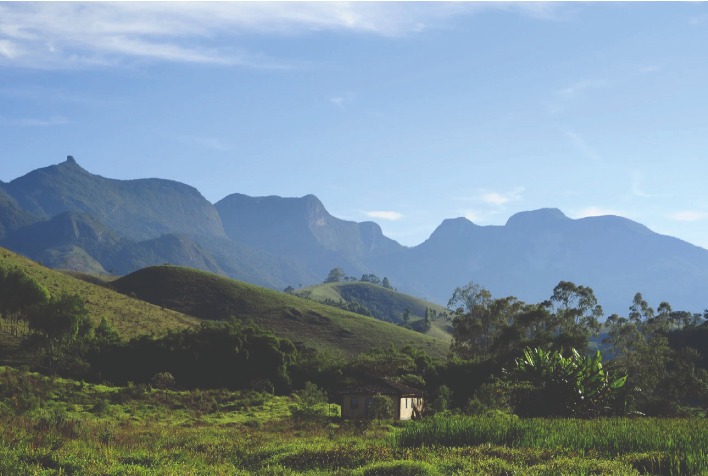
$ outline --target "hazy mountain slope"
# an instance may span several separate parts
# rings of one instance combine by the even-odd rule
[[[199,241],[209,251],[229,277],[274,289],[281,290],[290,285],[297,285],[319,281],[323,278],[309,269],[295,258],[284,256],[277,256],[247,244],[239,243],[228,238],[211,237],[207,238],[202,237]]]
[[[379,226],[372,222],[359,223],[341,220],[330,215],[317,197],[310,195],[300,198],[284,198],[275,196],[261,197],[251,197],[240,194],[232,194],[215,204],[228,236],[234,240],[257,248],[277,256],[285,256],[299,263],[323,279],[331,268],[340,266],[355,274],[369,271],[369,262],[380,256],[400,251],[403,247],[396,242],[384,236]]]
[[[425,350],[433,355],[444,356],[448,349],[448,344],[442,340],[431,337],[371,318],[348,312],[305,299],[191,269],[166,266],[160,266],[143,269],[115,281],[113,285],[120,292],[133,295],[162,307],[169,308],[206,319],[226,319],[233,316],[244,322],[251,321],[260,326],[271,330],[277,335],[322,350],[350,355],[377,348],[384,348],[390,344],[401,346],[411,345]]]
[[[2,240],[0,244],[41,262],[49,267],[97,273],[125,274],[146,266],[168,263],[184,266],[189,266],[224,274],[223,270],[208,252],[188,237],[169,234],[150,240],[136,242],[123,238],[87,213],[65,212],[46,221],[38,222],[15,231]]]
[[[33,171],[6,184],[4,189],[25,210],[44,219],[69,211],[88,212],[98,220],[124,237],[136,240],[150,239],[169,233],[184,233],[192,235],[206,235],[225,236],[218,214],[212,205],[193,187],[180,183],[163,179],[115,180],[91,174],[79,166],[71,157],[66,162]]]
[[[0,239],[9,233],[23,227],[35,222],[39,219],[19,206],[14,199],[7,194],[3,188],[7,186],[0,181]]]
[[[538,302],[551,296],[553,287],[561,280],[567,280],[592,287],[606,312],[624,313],[637,290],[656,307],[664,299],[680,309],[698,312],[708,306],[708,251],[671,237],[660,235],[633,221],[614,216],[596,217],[572,220],[553,208],[513,215],[504,226],[478,226],[462,218],[444,221],[426,242],[389,260],[384,267],[389,276],[394,276],[401,289],[413,294],[429,293],[430,298],[442,302],[448,300],[455,287],[474,281],[489,289],[497,297],[512,295],[529,302]]]
[[[129,243],[114,252],[110,260],[109,266],[113,274],[123,275],[145,267],[168,263],[173,265],[184,266],[200,269],[220,274],[225,274],[224,270],[210,252],[188,236],[173,234],[166,234],[154,239]]]
[[[61,262],[54,262],[47,260],[47,254],[52,250],[62,248],[77,247],[82,249],[95,260],[104,264],[109,262],[111,254],[117,249],[123,246],[124,240],[111,230],[87,213],[65,212],[48,220],[35,223],[9,234],[1,243],[10,249],[46,263],[49,267],[63,267]]]

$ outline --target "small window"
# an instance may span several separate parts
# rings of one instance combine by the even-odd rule
[[[350,406],[351,409],[358,409],[359,407],[359,401],[358,397],[351,397]]]
[[[405,398],[405,408],[408,409],[409,401],[409,399],[407,398]]]

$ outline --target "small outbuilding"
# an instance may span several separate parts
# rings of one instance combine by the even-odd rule
[[[375,395],[382,395],[391,399],[393,410],[392,419],[407,420],[421,417],[424,401],[424,393],[418,390],[398,383],[383,380],[378,382],[355,386],[339,392],[341,399],[341,412],[342,418],[369,418],[369,409]]]

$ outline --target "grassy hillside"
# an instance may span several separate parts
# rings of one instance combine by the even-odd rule
[[[410,314],[410,321],[415,329],[417,324],[421,324],[427,308],[439,315],[446,311],[443,306],[370,283],[364,282],[337,282],[333,283],[326,283],[296,290],[293,294],[322,302],[341,302],[349,303],[356,302],[366,307],[374,318],[380,320],[398,324],[402,323],[404,313],[407,309]],[[433,320],[431,329],[426,334],[449,341],[451,337],[446,328],[447,322]]]
[[[441,339],[428,336],[384,322],[298,297],[221,277],[217,275],[191,269],[171,266],[157,266],[143,269],[115,281],[112,286],[120,292],[132,295],[151,303],[205,319],[222,320],[233,316],[271,330],[277,335],[321,350],[352,355],[378,348],[386,348],[390,343],[399,346],[412,345],[433,355],[442,356],[447,353],[448,343]]]
[[[86,301],[86,306],[93,321],[98,323],[102,317],[106,317],[120,334],[126,338],[147,334],[161,335],[172,329],[180,329],[197,325],[199,321],[192,317],[170,310],[161,308],[119,293],[105,287],[94,284],[55,270],[48,269],[28,259],[15,254],[4,248],[0,248],[0,268],[11,269],[16,268],[21,270],[47,288],[53,296],[63,292],[80,295]]]

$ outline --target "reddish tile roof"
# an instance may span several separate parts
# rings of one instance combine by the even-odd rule
[[[341,394],[376,394],[389,395],[412,396],[423,396],[423,392],[414,388],[404,385],[384,380],[382,380],[376,383],[369,383],[348,388],[339,392]]]

